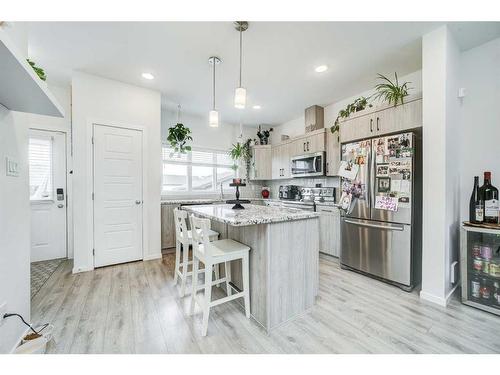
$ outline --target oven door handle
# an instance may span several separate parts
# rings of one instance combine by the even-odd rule
[[[350,219],[345,219],[344,221],[349,224],[373,228],[389,230],[404,231],[404,227],[403,225],[399,225],[395,226],[393,225],[373,224],[355,221],[349,220]]]

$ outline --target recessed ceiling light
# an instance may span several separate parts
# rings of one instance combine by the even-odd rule
[[[154,78],[154,76],[150,73],[142,73],[142,77],[149,80],[153,80]]]
[[[317,66],[315,69],[316,72],[320,73],[324,72],[328,70],[328,66],[326,65],[320,65],[321,66]]]
[[[254,105],[253,108],[254,109],[259,110],[257,109],[261,109],[261,106],[259,105]]]

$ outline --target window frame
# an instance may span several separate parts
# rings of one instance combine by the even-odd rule
[[[217,163],[217,154],[229,154],[229,152],[225,150],[196,147],[192,147],[192,151],[187,153],[187,159],[184,161],[166,160],[163,156],[165,149],[171,149],[169,144],[162,143],[162,173],[161,196],[175,196],[212,195],[219,192],[217,181],[217,168],[231,168],[233,164],[229,165]],[[163,168],[165,164],[182,165],[187,166],[187,190],[169,191],[164,189],[164,179]],[[212,189],[207,191],[201,190],[193,190],[192,166],[208,167],[212,167]],[[212,159],[211,163],[192,162],[192,152],[194,151],[211,153]],[[227,193],[233,190],[228,188],[223,188],[223,192]],[[237,171],[233,170],[235,179],[237,176]]]

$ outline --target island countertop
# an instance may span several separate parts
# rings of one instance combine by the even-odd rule
[[[280,208],[248,204],[244,204],[245,209],[241,210],[232,210],[232,204],[212,204],[208,205],[184,206],[182,208],[199,216],[207,218],[226,224],[233,226],[245,226],[297,220],[307,219],[319,217],[319,213],[290,208]]]

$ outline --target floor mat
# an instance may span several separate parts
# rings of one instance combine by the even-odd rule
[[[62,259],[56,259],[44,261],[40,261],[31,263],[31,299],[35,296],[41,288],[58,267],[65,259],[61,258]]]

